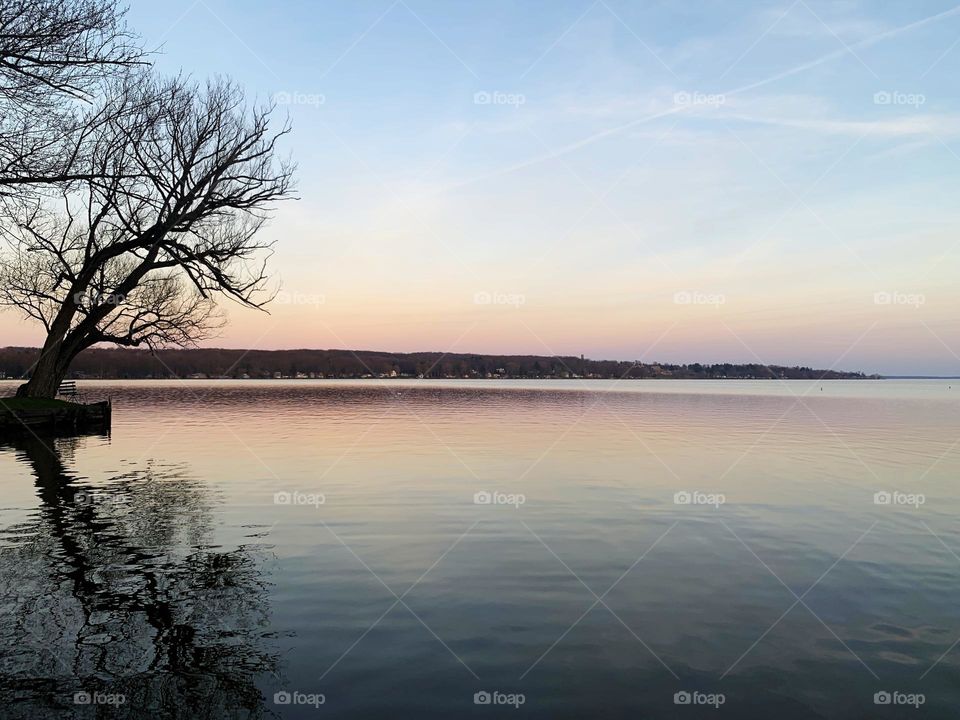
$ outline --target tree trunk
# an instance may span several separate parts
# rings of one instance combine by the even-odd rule
[[[18,388],[17,397],[50,398],[55,398],[59,388],[69,368],[69,361],[64,361],[62,341],[57,341],[54,347],[44,347],[41,357],[33,369],[30,380]]]
[[[76,310],[75,295],[70,295],[61,308],[51,327],[38,360],[32,370],[30,380],[18,388],[16,397],[55,398],[61,383],[66,375],[71,361],[78,350],[68,346],[67,337]]]

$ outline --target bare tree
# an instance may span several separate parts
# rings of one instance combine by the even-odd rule
[[[273,132],[268,125],[272,107],[247,106],[242,92],[228,80],[216,80],[202,86],[183,78],[160,80],[146,73],[129,75],[114,83],[105,100],[89,111],[87,129],[75,160],[79,178],[58,187],[55,195],[0,198],[4,219],[0,233],[8,248],[0,266],[0,303],[15,307],[44,326],[48,335],[30,380],[17,391],[20,396],[53,397],[74,356],[91,345],[107,342],[128,346],[187,345],[209,336],[222,322],[213,299],[222,295],[245,306],[260,308],[268,299],[266,262],[273,244],[257,237],[275,201],[291,197],[292,164],[277,159],[276,141],[290,130],[286,125]]]
[[[85,117],[86,125],[80,123],[82,102],[90,102],[101,90],[103,81],[144,62],[144,56],[136,38],[123,23],[125,10],[113,0],[0,0],[0,188],[49,183],[75,178],[80,173],[74,166],[77,148],[82,144],[83,127],[90,128],[90,116]]]

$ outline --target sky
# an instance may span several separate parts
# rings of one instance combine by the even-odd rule
[[[282,204],[263,234],[278,241],[271,263],[279,295],[266,314],[227,305],[231,325],[207,346],[257,348],[329,348],[567,355],[664,362],[757,362],[899,374],[960,374],[960,205],[956,201],[960,184],[960,5],[938,0],[915,1],[537,0],[340,0],[336,1],[132,0],[129,20],[157,55],[160,72],[232,76],[255,98],[277,102],[277,121],[288,116],[294,128],[284,147],[298,164],[298,200]],[[0,327],[6,345],[42,343],[39,329],[3,312]]]

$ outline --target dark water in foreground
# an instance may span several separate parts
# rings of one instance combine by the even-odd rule
[[[738,382],[518,383],[228,382],[86,384],[91,399],[112,395],[115,405],[113,436],[42,442],[33,438],[0,446],[0,716],[7,718],[83,717],[764,718],[956,718],[960,710],[960,387],[947,381],[804,383]]]

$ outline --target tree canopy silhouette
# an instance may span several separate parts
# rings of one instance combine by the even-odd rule
[[[137,38],[124,24],[124,9],[111,0],[0,0],[0,191],[58,182],[80,177],[81,170],[74,166],[84,133],[84,123],[93,118],[83,113],[83,106],[100,94],[103,82],[130,68],[146,62]]]
[[[0,198],[4,219],[0,232],[7,246],[0,278],[0,303],[16,307],[43,325],[48,335],[30,380],[17,391],[20,396],[52,397],[75,355],[94,344],[108,342],[126,346],[188,345],[208,336],[222,323],[213,298],[223,295],[248,307],[261,307],[268,299],[266,262],[273,243],[256,237],[274,202],[291,196],[292,164],[277,158],[276,141],[290,130],[287,124],[272,132],[269,126],[271,106],[247,106],[242,92],[234,83],[222,79],[200,84],[183,77],[162,80],[143,72],[126,74],[111,84],[105,98],[88,111],[89,120],[76,163],[82,177],[43,194]]]

